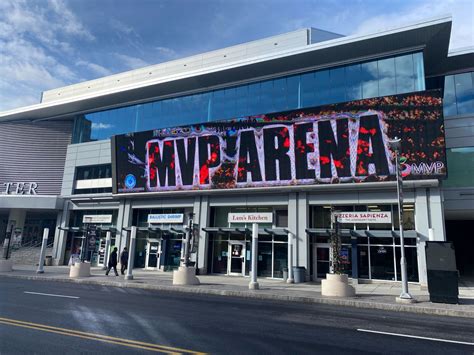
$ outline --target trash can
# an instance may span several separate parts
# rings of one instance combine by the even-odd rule
[[[306,268],[304,267],[300,267],[296,266],[298,267],[293,267],[293,273],[294,283],[301,283],[305,282]]]
[[[286,281],[287,281],[288,277],[288,268],[283,268],[283,280]]]
[[[45,266],[52,266],[52,256],[46,256],[45,259]]]

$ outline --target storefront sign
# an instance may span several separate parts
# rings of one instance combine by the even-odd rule
[[[228,216],[228,223],[272,223],[273,219],[273,214],[271,213],[229,213]]]
[[[178,223],[183,224],[184,214],[175,213],[173,214],[149,214],[148,217],[148,223],[164,223],[162,224]]]
[[[446,166],[441,91],[428,91],[378,98],[368,99],[280,113],[248,117],[183,127],[167,128],[115,136],[113,142],[114,193],[156,192],[163,191],[243,188],[256,187],[307,185],[318,184],[371,182],[395,180],[395,169],[388,141],[396,136],[402,138],[402,153],[407,159],[402,168],[405,179],[428,178],[440,178],[446,175]]]
[[[112,215],[84,215],[83,218],[83,223],[104,224],[108,224],[112,223]]]
[[[35,182],[6,182],[1,184],[0,183],[1,190],[0,194],[11,195],[36,195],[37,193],[38,184]]]
[[[343,223],[363,223],[384,224],[391,224],[392,222],[391,212],[340,212],[335,214],[338,218],[338,222]]]

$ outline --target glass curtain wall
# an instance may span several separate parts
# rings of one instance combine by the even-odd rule
[[[404,55],[316,71],[206,92],[87,114],[76,117],[73,139],[73,143],[105,139],[117,134],[169,127],[276,112],[360,99],[425,90],[425,83],[422,52]]]
[[[161,262],[165,271],[173,270],[179,267],[180,259],[181,257],[182,235],[173,233],[163,233],[138,229],[135,252],[134,267],[139,268],[145,268],[146,264],[146,258],[148,243],[150,239],[159,239],[161,242],[161,251],[164,259]],[[151,209],[133,209],[132,225],[140,228],[146,228],[150,226],[148,222],[148,214],[186,213],[185,212],[184,208],[159,208]],[[166,229],[176,226],[176,224],[160,224],[158,227]]]
[[[288,254],[287,236],[264,233],[259,235],[257,263],[257,273],[259,277],[279,278],[283,278],[283,269],[287,268]],[[209,240],[209,254],[212,259],[210,273],[228,274],[229,252],[229,245],[233,242],[239,242],[245,245],[245,275],[249,275],[251,256],[251,247],[252,235],[231,232],[225,233],[219,232],[211,232]],[[264,207],[220,207],[211,209],[211,226],[216,227],[223,227],[252,228],[251,224],[236,224],[228,223],[228,213],[257,212],[274,212],[274,224],[259,224],[259,229],[276,227],[283,228],[288,226],[288,212],[284,207],[280,208]]]
[[[397,281],[401,280],[399,263],[400,259],[400,238],[389,235],[387,236],[386,231],[392,231],[399,232],[398,205],[342,205],[334,206],[335,210],[344,212],[355,211],[363,211],[375,212],[386,211],[392,213],[392,223],[382,224],[348,224],[341,223],[340,228],[347,230],[355,230],[359,236],[357,240],[357,262],[360,279],[376,279]],[[405,249],[407,261],[408,281],[418,282],[418,274],[416,238],[405,238]],[[322,229],[331,229],[331,223],[330,215],[331,206],[311,206],[311,228]],[[343,235],[341,239],[342,248],[341,255],[346,262],[344,266],[344,272],[351,275],[352,252],[351,237]],[[403,224],[405,231],[415,230],[414,217],[414,204],[404,204]],[[311,243],[318,245],[330,243],[329,236],[316,236],[311,238]],[[364,231],[372,231],[368,236]],[[318,258],[317,254],[311,257]]]

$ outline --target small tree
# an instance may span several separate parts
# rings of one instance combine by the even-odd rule
[[[330,240],[332,253],[331,268],[331,273],[336,274],[342,274],[343,272],[341,256],[341,238],[339,228],[338,216],[332,208],[331,211],[331,216],[333,223],[333,228],[331,229]]]

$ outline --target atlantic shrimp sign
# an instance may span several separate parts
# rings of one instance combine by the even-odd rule
[[[403,168],[403,176],[408,179],[443,177],[446,173],[445,150],[441,95],[439,91],[430,91],[368,99],[280,113],[247,117],[230,120],[127,134],[113,137],[114,160],[114,193],[151,192],[185,190],[230,189],[238,188],[343,183],[394,180],[395,170],[388,141],[398,135],[402,140],[402,156],[406,158]]]

